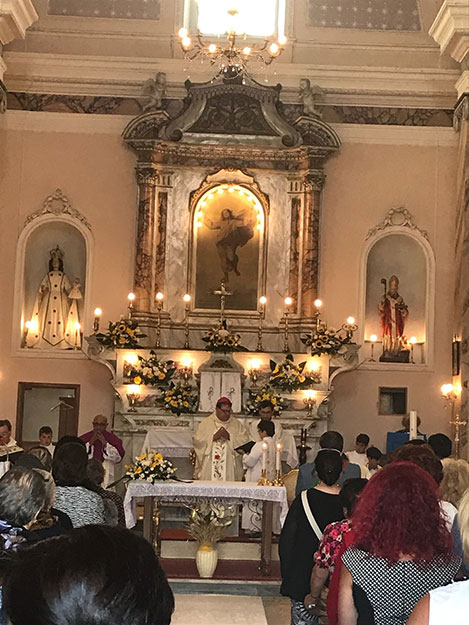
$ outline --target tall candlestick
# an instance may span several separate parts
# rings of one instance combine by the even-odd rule
[[[98,307],[94,309],[94,314],[93,333],[95,334],[99,331],[100,323],[100,318],[102,314],[102,309]]]
[[[290,350],[289,345],[289,330],[288,319],[290,311],[290,307],[294,300],[290,297],[286,297],[284,301],[285,305],[284,320],[284,342],[283,351],[288,354]]]
[[[264,296],[259,297],[259,306],[258,311],[259,315],[258,332],[258,338],[257,351],[263,351],[262,337],[263,335],[263,321],[265,317],[265,305],[268,299]]]
[[[128,301],[129,319],[131,319],[134,306],[133,301],[134,303],[135,298],[135,294],[132,292],[130,292],[127,297]]]
[[[185,337],[184,348],[188,349],[190,348],[189,335],[189,324],[188,319],[190,310],[190,306],[191,296],[186,293],[183,297],[183,301],[185,302],[184,319],[184,333]]]
[[[160,348],[161,344],[160,337],[161,339],[161,313],[163,306],[163,302],[164,296],[162,292],[157,292],[156,296],[157,308],[157,320],[156,335],[155,348]]]
[[[281,470],[281,453],[282,445],[279,441],[276,445],[276,470],[279,471]]]
[[[409,440],[413,440],[417,438],[418,433],[417,426],[417,412],[415,411],[410,411],[409,416]]]

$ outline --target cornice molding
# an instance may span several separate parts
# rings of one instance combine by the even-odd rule
[[[0,0],[0,44],[5,45],[16,39],[24,39],[27,29],[38,19],[38,15],[31,0]]]
[[[439,45],[442,52],[446,52],[455,60],[460,63],[466,58],[469,53],[469,3],[465,0],[444,0],[444,1],[429,31],[429,33]]]
[[[181,98],[187,95],[183,86],[187,77],[185,61],[178,59],[169,59],[106,57],[19,52],[8,51],[4,55],[9,70],[5,74],[5,82],[10,91],[54,94],[129,97],[141,97],[143,83],[152,75],[160,71],[166,72],[168,79],[167,98]],[[455,84],[460,75],[460,69],[422,68],[413,68],[333,66],[306,64],[284,64],[278,63],[275,75],[270,75],[270,84],[282,83],[282,102],[298,102],[298,86],[300,78],[314,75],[314,81],[325,90],[325,104],[335,104],[394,106],[411,106],[453,108],[457,98]],[[194,66],[191,70],[191,79],[195,81],[210,80],[213,76],[207,68]]]

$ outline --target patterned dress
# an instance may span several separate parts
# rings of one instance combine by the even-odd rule
[[[383,558],[378,558],[353,546],[342,555],[342,562],[352,575],[354,599],[358,614],[357,625],[405,625],[416,603],[429,591],[452,581],[459,568],[461,561],[457,556],[449,561],[438,559],[428,562],[400,561],[391,565]]]
[[[320,541],[318,549],[314,555],[314,564],[323,569],[329,569],[331,575],[333,573],[337,557],[345,534],[351,530],[351,525],[348,519],[343,520],[334,522],[328,525],[325,529],[322,540]]]

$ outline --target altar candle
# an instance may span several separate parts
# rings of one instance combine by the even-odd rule
[[[276,445],[276,471],[280,471],[281,469],[281,453],[282,445],[279,441]]]
[[[266,469],[266,457],[267,453],[268,445],[265,441],[262,446],[262,471],[265,471]]]
[[[415,411],[410,411],[409,435],[409,440],[413,440],[417,438],[417,412]]]

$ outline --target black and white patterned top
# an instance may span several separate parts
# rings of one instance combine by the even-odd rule
[[[390,566],[385,559],[376,557],[355,547],[350,547],[342,556],[343,565],[351,572],[354,588],[354,599],[359,616],[357,624],[376,625],[405,625],[416,603],[429,591],[452,581],[459,568],[461,561],[456,557],[448,562],[438,559],[428,563],[419,563],[412,561],[400,561]]]
[[[100,495],[81,486],[57,486],[54,507],[55,508],[67,514],[72,522],[74,528],[92,524],[105,524],[105,519],[104,504]]]

